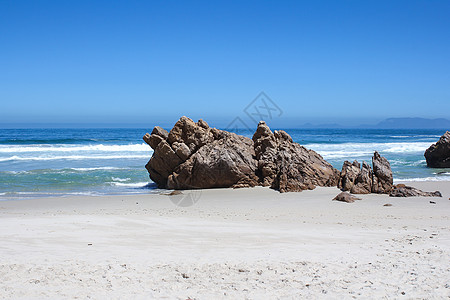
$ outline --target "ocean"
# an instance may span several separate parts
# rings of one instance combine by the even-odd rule
[[[113,127],[103,129],[0,129],[0,199],[70,195],[136,194],[160,192],[150,180],[145,166],[152,154],[152,150],[141,138],[146,132],[150,132],[152,128],[118,129]],[[450,169],[427,169],[423,153],[431,144],[436,142],[444,132],[443,130],[385,130],[363,129],[283,129],[290,134],[295,142],[316,151],[335,167],[340,170],[345,160],[371,161],[374,150],[378,151],[389,160],[394,174],[394,180],[399,181],[450,181]],[[242,131],[238,133],[251,137],[254,132]]]

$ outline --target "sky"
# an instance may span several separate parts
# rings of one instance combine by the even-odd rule
[[[261,106],[252,102],[262,91],[279,110],[269,121],[275,126],[293,127],[306,123],[338,123],[346,125],[375,122],[391,117],[450,118],[450,1],[44,1],[0,0],[0,123],[99,123],[120,124],[133,123],[170,125],[184,114],[196,120],[200,118],[222,128],[237,118],[247,123],[251,122],[244,110],[249,105]]]

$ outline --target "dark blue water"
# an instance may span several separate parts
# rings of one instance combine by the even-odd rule
[[[152,149],[142,141],[142,136],[151,129],[137,128],[135,129],[0,129],[0,198],[21,197],[45,195],[96,194],[154,193],[154,186],[150,181],[144,166],[152,155]],[[295,141],[319,153],[336,168],[340,169],[344,160],[370,161],[374,151],[378,151],[389,159],[396,180],[450,180],[450,169],[427,169],[423,154],[426,148],[437,141],[444,132],[440,130],[378,130],[356,129],[285,129]],[[254,132],[242,131],[241,134],[251,137]]]

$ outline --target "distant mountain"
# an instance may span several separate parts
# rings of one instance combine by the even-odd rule
[[[389,118],[382,121],[372,127],[370,125],[369,128],[386,129],[445,129],[450,130],[450,120],[442,118],[435,119],[417,118]]]
[[[418,118],[388,118],[374,125],[372,124],[365,124],[357,126],[343,126],[339,124],[335,123],[323,124],[316,124],[306,123],[297,127],[297,128],[312,129],[347,129],[351,128],[368,129],[441,129],[450,130],[450,120],[443,118],[434,119]]]

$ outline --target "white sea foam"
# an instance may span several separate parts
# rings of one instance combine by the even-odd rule
[[[13,156],[4,158],[0,158],[0,162],[9,161],[38,161],[61,160],[94,160],[123,159],[138,159],[149,158],[149,155],[101,155],[103,156],[93,155],[90,156],[86,155],[79,155],[57,156],[38,156],[28,157],[18,156]]]
[[[139,144],[117,145],[105,145],[101,144],[95,145],[81,145],[77,144],[73,145],[63,144],[47,145],[49,144],[37,145],[0,145],[0,153],[16,153],[39,152],[43,152],[47,153],[52,152],[78,152],[82,151],[105,152],[148,152],[153,150],[145,143],[141,143]]]
[[[28,173],[28,171],[1,171],[1,173],[12,174],[14,175],[24,173]]]
[[[131,180],[131,178],[127,178],[123,179],[123,178],[112,177],[112,180],[115,182],[126,182]]]
[[[331,144],[305,144],[304,147],[312,149],[322,155],[325,159],[342,158],[353,158],[365,156],[371,156],[375,150],[376,151],[395,154],[422,153],[430,146],[430,142],[419,142],[409,143],[406,142],[402,143],[353,143]]]
[[[389,161],[391,166],[410,166],[414,167],[426,165],[426,160],[408,161],[396,160],[392,160],[390,161]]]
[[[450,176],[436,176],[432,177],[424,177],[408,178],[396,179],[393,181],[398,182],[406,182],[410,181],[412,182],[431,181],[450,181]]]
[[[394,135],[389,137],[393,138],[440,138],[440,136],[434,135]],[[384,137],[383,135],[380,136]]]
[[[105,170],[124,170],[129,168],[110,167],[91,167],[89,168],[70,168],[69,170],[79,171],[83,172],[84,171],[88,171]]]
[[[67,172],[82,172],[110,170],[129,170],[130,168],[108,167],[92,167],[90,168],[73,168],[51,169],[45,169],[14,171],[0,171],[1,173],[12,174],[14,175],[19,174],[38,173],[42,174],[43,173]]]
[[[100,196],[104,194],[97,192],[90,191],[92,192],[71,192],[63,195],[69,196],[74,195],[93,196]]]
[[[382,151],[392,153],[412,153],[423,152],[430,146],[430,142],[418,142],[414,143],[388,143],[386,149],[379,150]]]
[[[313,149],[321,155],[326,159],[348,158],[353,158],[373,155],[373,151],[355,151],[335,150],[329,151],[319,150]]]
[[[0,195],[5,196],[13,196],[11,197],[18,196],[34,197],[51,196],[72,196],[76,195],[76,196],[80,195],[87,196],[99,196],[104,194],[98,192],[92,191],[87,191],[85,192],[68,192],[64,193],[60,192],[46,192],[42,193],[34,192],[14,192],[0,193]]]
[[[148,183],[150,182],[144,182],[132,183],[114,182],[110,182],[110,184],[114,186],[129,187],[139,188],[144,187],[150,184]]]

